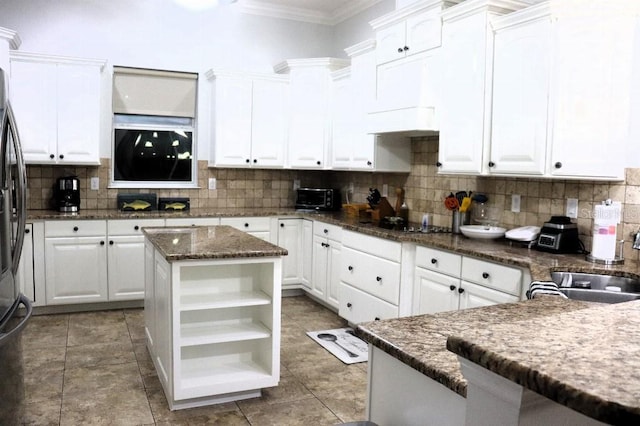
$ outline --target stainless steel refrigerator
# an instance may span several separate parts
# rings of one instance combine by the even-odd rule
[[[0,68],[0,115],[2,119],[0,129],[0,221],[0,425],[21,424],[24,408],[24,377],[22,359],[22,347],[21,334],[32,313],[31,303],[20,291],[16,274],[18,270],[24,235],[26,216],[26,172],[16,124],[7,94],[7,80],[5,72]]]

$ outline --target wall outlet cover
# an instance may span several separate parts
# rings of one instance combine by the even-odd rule
[[[293,182],[293,189],[294,191],[298,189],[299,189],[301,184],[299,179],[294,179]]]
[[[511,211],[515,213],[519,213],[521,210],[521,196],[518,194],[512,194],[511,207]]]
[[[211,190],[215,190],[217,186],[216,178],[209,178],[208,181],[208,189]]]
[[[99,190],[99,177],[91,177],[90,184],[90,189],[95,191]]]
[[[572,198],[568,198],[566,202],[566,216],[570,218],[577,218],[578,216],[578,199]]]

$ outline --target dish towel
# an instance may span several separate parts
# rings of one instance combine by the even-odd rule
[[[529,289],[526,294],[528,299],[532,299],[541,294],[550,295],[554,295],[559,296],[563,298],[568,298],[565,294],[559,291],[558,284],[552,281],[534,281],[530,283]]]

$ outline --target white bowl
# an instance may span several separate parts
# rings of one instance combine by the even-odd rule
[[[504,236],[506,231],[506,228],[492,226],[476,225],[461,225],[460,228],[461,233],[467,237],[471,238],[480,239],[493,239],[500,238]]]

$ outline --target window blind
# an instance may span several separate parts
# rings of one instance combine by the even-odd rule
[[[197,74],[191,73],[121,67],[115,66],[113,77],[113,113],[118,114],[130,114],[160,116],[185,117],[195,118],[196,104]]]

